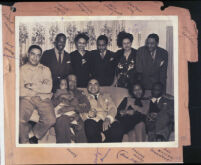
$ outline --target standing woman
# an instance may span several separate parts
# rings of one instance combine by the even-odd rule
[[[86,50],[85,49],[87,45],[89,38],[85,33],[81,33],[77,34],[74,40],[77,50],[74,51],[70,54],[71,58],[73,71],[77,78],[77,86],[80,87],[87,87],[88,81],[90,80],[91,76],[91,62],[90,64],[91,57],[90,52]]]
[[[113,85],[119,87],[127,88],[129,83],[132,83],[134,79],[136,71],[136,49],[132,48],[133,36],[132,34],[124,32],[120,32],[117,37],[117,46],[123,48],[117,51],[115,56],[116,60],[116,66],[115,79]]]
[[[132,134],[134,130],[135,136],[135,141],[145,141],[146,139],[145,122],[146,116],[149,110],[149,106],[150,102],[149,100],[145,100],[143,99],[144,95],[144,89],[140,83],[137,82],[134,84],[129,85],[128,92],[129,92],[131,97],[125,97],[122,101],[118,107],[117,115],[116,118],[120,123],[123,129],[124,134],[127,134],[132,135]],[[133,137],[131,136],[129,136],[129,140],[130,142],[134,141]],[[132,132],[129,131],[133,130],[132,131]]]

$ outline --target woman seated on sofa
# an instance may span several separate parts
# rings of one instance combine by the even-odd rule
[[[128,141],[145,141],[146,137],[145,124],[146,114],[148,113],[149,109],[149,105],[150,101],[149,100],[145,100],[143,99],[144,93],[145,92],[141,84],[139,83],[134,83],[136,84],[129,85],[128,90],[130,94],[131,97],[125,97],[118,107],[118,111],[117,114],[116,119],[119,120],[121,125],[122,125],[124,132],[124,134],[129,134],[129,138]],[[132,136],[130,136],[134,131],[136,140],[134,140]]]

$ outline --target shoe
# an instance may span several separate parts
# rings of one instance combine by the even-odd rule
[[[29,138],[29,143],[32,144],[38,144],[38,138],[37,140],[36,136],[32,136],[34,137]]]

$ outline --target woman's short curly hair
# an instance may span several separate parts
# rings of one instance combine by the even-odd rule
[[[122,46],[122,42],[124,39],[128,39],[132,42],[134,38],[133,35],[124,31],[120,32],[119,33],[117,36],[117,46],[121,48]]]
[[[87,43],[89,39],[89,38],[86,33],[78,33],[75,37],[74,42],[77,43],[80,38],[82,38],[86,40]]]

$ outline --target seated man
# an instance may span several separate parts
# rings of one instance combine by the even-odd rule
[[[91,109],[88,114],[82,115],[85,120],[85,130],[88,142],[93,143],[105,141],[103,142],[121,142],[123,137],[123,131],[122,131],[120,123],[117,121],[115,121],[115,117],[117,113],[117,109],[114,103],[109,95],[105,93],[101,93],[99,83],[96,79],[93,79],[89,81],[87,91],[88,89],[88,99],[91,105]]]
[[[51,73],[48,67],[44,66],[45,65],[40,64],[40,60],[42,53],[42,49],[37,45],[33,45],[29,47],[28,54],[28,62],[20,68],[20,109],[19,107],[20,114],[20,122],[19,139],[20,143],[38,143],[38,139],[41,139],[46,133],[51,126],[55,124],[56,119],[53,106],[51,101],[52,93],[51,94],[52,86],[52,82]],[[34,125],[33,130],[28,122],[35,108],[37,110],[40,117],[39,122]]]
[[[152,91],[152,98],[150,104],[149,112],[147,116],[146,122],[146,126],[148,133],[148,141],[168,141],[170,134],[173,128],[174,122],[174,105],[173,101],[169,99],[162,95],[163,91],[163,84],[159,82],[160,83],[157,83],[153,84]]]
[[[90,108],[90,104],[86,96],[81,91],[77,89],[77,79],[75,75],[71,74],[67,76],[68,89],[61,87],[61,89],[58,89],[53,98],[54,105],[57,106],[54,108],[59,110],[58,111],[55,127],[56,137],[56,143],[69,143],[73,142],[78,143],[82,143],[86,142],[86,136],[84,130],[84,124],[80,116],[81,113],[86,113],[88,112]],[[61,97],[61,100],[56,98]],[[61,103],[65,104],[63,105],[59,104]]]

